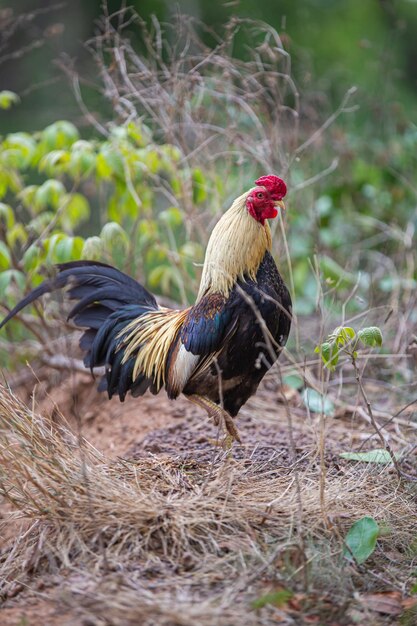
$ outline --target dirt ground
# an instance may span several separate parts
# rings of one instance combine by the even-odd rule
[[[207,468],[233,463],[246,475],[268,477],[288,475],[295,465],[315,472],[322,462],[329,474],[343,476],[347,463],[339,458],[339,452],[358,448],[364,444],[372,447],[374,433],[366,421],[348,411],[339,411],[337,418],[327,419],[325,455],[320,462],[321,430],[319,417],[314,414],[308,415],[297,391],[285,388],[285,400],[270,377],[243,410],[237,421],[243,443],[225,451],[215,444],[219,433],[202,411],[183,398],[171,403],[162,393],[157,398],[149,395],[139,399],[128,398],[122,404],[116,398],[109,402],[103,394],[98,394],[89,374],[51,374],[44,376],[41,371],[40,382],[28,379],[16,388],[17,395],[48,421],[59,424],[65,419],[73,432],[87,440],[111,462],[122,459],[132,463],[155,461],[172,464],[181,471],[193,466],[203,475]],[[1,626],[72,626],[79,624],[90,626],[135,624],[135,620],[112,619],[95,609],[94,618],[81,617],[73,602],[66,602],[62,595],[63,581],[69,583],[77,578],[76,569],[51,567],[48,574],[36,572],[22,581],[7,585],[0,614]],[[335,618],[331,611],[318,616],[309,610],[304,614],[294,599],[292,607],[285,605],[288,610],[262,619],[254,614],[248,624],[331,624],[335,626],[359,624],[417,624],[417,613],[415,621],[400,621],[401,615],[415,606],[402,582],[396,587],[386,582],[364,592],[362,605],[359,601],[346,619],[341,618],[340,606]],[[10,554],[17,536],[30,531],[30,520],[22,519],[20,523],[6,524],[12,509],[9,503],[3,503],[0,512],[3,519],[0,555]],[[147,618],[146,624],[199,624],[199,620],[159,617]],[[331,605],[331,592],[329,597],[321,596],[320,601]],[[234,618],[225,618],[220,623],[234,625]],[[387,470],[392,479],[393,469]],[[372,593],[376,598],[372,606]]]

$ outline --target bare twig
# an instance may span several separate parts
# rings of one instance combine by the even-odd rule
[[[380,440],[382,445],[389,455],[397,473],[399,479],[405,478],[411,481],[417,481],[417,478],[406,474],[401,468],[394,452],[388,441],[384,436],[374,416],[371,403],[367,395],[362,382],[362,377],[354,356],[352,355],[351,361],[354,369],[356,381],[362,397],[365,403],[371,423]]]

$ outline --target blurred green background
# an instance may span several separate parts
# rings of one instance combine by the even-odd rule
[[[175,3],[168,0],[137,0],[130,3],[145,20],[153,13],[162,21],[169,21],[174,12],[182,12],[192,15],[215,28],[234,15],[264,20],[278,31],[287,50],[291,54],[294,76],[300,89],[326,94],[332,106],[338,102],[342,93],[351,85],[359,86],[357,101],[361,108],[353,123],[373,126],[376,121],[382,134],[389,125],[389,113],[393,107],[406,118],[416,122],[417,83],[417,3],[413,0],[345,0],[341,2],[333,0],[181,0]],[[97,20],[102,12],[102,2],[95,0],[57,3],[38,0],[21,0],[13,3],[2,0],[0,4],[2,23],[9,12],[19,15],[21,21],[14,34],[2,28],[2,52],[0,56],[0,87],[17,92],[21,96],[22,104],[11,113],[0,115],[0,133],[41,128],[57,119],[78,119],[80,112],[57,61],[63,55],[73,60],[78,70],[87,77],[92,68],[90,57],[83,44],[97,32]],[[107,1],[109,14],[123,6],[121,2]],[[87,103],[95,103],[91,93]]]
[[[191,0],[176,2],[144,0],[130,3],[152,30],[152,14],[160,21],[168,49],[175,49],[177,32],[167,27],[178,14],[196,17],[198,34],[208,49],[225,36],[225,24],[234,16],[247,21],[239,25],[227,52],[228,71],[215,63],[202,72],[203,92],[175,81],[173,124],[181,123],[183,113],[194,120],[182,138],[177,127],[173,135],[142,108],[129,124],[118,108],[123,81],[111,52],[104,54],[105,77],[85,44],[103,32],[103,15],[120,11],[122,3],[74,0],[66,3],[0,0],[0,89],[16,93],[20,101],[0,109],[0,297],[5,311],[41,279],[39,273],[45,265],[75,258],[95,258],[115,264],[147,284],[155,292],[183,304],[194,301],[206,240],[218,216],[257,176],[273,171],[286,177],[289,187],[286,233],[288,249],[283,234],[274,238],[274,252],[294,296],[296,314],[319,318],[327,329],[348,315],[377,324],[391,319],[392,350],[404,352],[417,324],[416,302],[417,154],[417,1],[348,0],[341,2],[326,0]],[[149,54],[137,22],[131,22],[124,33],[146,65]],[[103,82],[114,78],[120,82],[118,98],[102,97]],[[283,45],[276,46],[265,25],[261,39],[250,31],[259,27],[259,19],[276,31]],[[6,328],[7,341],[18,343],[24,336],[15,323]],[[290,73],[297,90],[284,78],[271,79],[268,63],[274,71]],[[168,101],[151,105],[160,115],[171,115]],[[206,121],[217,131],[200,134]],[[82,93],[82,107],[75,96],[78,80]],[[207,148],[201,154],[194,148],[207,142]],[[342,111],[340,106],[352,86],[351,94]],[[285,117],[285,106],[299,117]],[[290,339],[298,344],[298,326]],[[158,80],[165,80],[161,62]],[[135,82],[134,63],[128,71]],[[220,136],[223,127],[230,136]]]

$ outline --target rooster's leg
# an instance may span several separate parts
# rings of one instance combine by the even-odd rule
[[[209,417],[213,418],[215,425],[221,426],[228,436],[241,443],[239,432],[235,424],[233,419],[229,414],[229,413],[213,402],[206,397],[195,394],[187,397],[191,401],[207,411]]]

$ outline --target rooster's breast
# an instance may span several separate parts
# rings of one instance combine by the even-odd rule
[[[232,416],[236,415],[242,406],[256,390],[262,378],[278,357],[281,349],[285,344],[289,334],[291,319],[291,298],[271,255],[267,251],[257,273],[256,281],[249,280],[240,282],[236,285],[224,306],[228,308],[228,313],[230,330],[215,358],[205,367],[196,373],[189,381],[183,391],[187,395],[195,394],[204,395],[219,404],[222,398],[224,407]]]

